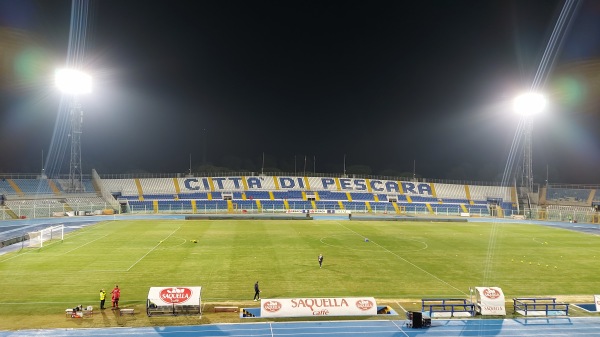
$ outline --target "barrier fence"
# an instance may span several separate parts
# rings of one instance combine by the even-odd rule
[[[289,210],[344,210],[353,213],[374,214],[383,215],[387,214],[416,215],[454,216],[465,216],[464,210],[459,205],[431,205],[430,209],[423,203],[415,203],[411,205],[394,207],[394,203],[379,203],[371,202],[368,207],[365,203],[354,203],[341,207],[337,204],[329,204],[325,206],[316,204],[316,209],[304,202],[288,201],[288,209],[283,205],[266,205],[260,208],[254,203],[242,203],[232,202],[232,207],[228,208],[227,204],[222,202],[213,204],[198,201],[199,205],[193,208],[191,203],[173,203],[153,205],[148,203],[140,204],[123,205],[117,209],[110,203],[72,203],[26,204],[10,205],[0,208],[0,220],[6,220],[26,218],[46,218],[61,214],[70,213],[76,215],[82,215],[111,208],[117,213],[152,214],[203,214],[226,213],[284,213]],[[540,211],[536,209],[526,210],[519,211],[504,210],[503,214],[504,218],[517,217],[529,220],[538,220],[568,222],[600,223],[600,213],[562,210],[550,210]],[[475,217],[495,217],[497,213],[481,208],[467,208],[468,216]]]
[[[431,211],[423,204],[417,204],[414,206],[398,206],[397,210],[391,203],[382,205],[372,204],[368,207],[363,204],[350,205],[345,207],[333,206],[326,206],[313,208],[303,203],[299,203],[289,202],[289,207],[287,210],[284,205],[278,206],[272,205],[260,208],[255,205],[241,206],[234,202],[230,210],[226,205],[212,204],[204,204],[194,208],[190,205],[181,203],[179,204],[154,205],[142,204],[137,205],[133,204],[129,206],[129,212],[139,214],[167,213],[170,214],[194,214],[235,213],[284,213],[290,210],[342,210],[353,213],[390,214],[416,215],[423,214],[445,216],[459,216],[464,212],[460,206],[438,207],[432,207]],[[479,208],[477,209],[469,209],[469,216],[477,216],[481,217],[490,216],[489,211]]]
[[[32,218],[47,218],[54,217],[59,214],[64,215],[68,213],[74,215],[84,215],[107,209],[113,209],[109,203],[82,203],[60,204],[53,203],[51,204],[34,204],[14,205],[0,209],[0,219],[4,220]]]

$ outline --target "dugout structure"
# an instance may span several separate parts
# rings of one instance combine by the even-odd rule
[[[166,315],[174,316],[183,315],[201,315],[201,286],[193,286],[191,287],[151,287],[148,294],[146,312],[147,310],[147,316]]]
[[[568,303],[557,302],[555,298],[513,298],[514,308],[514,312],[526,316],[568,316],[569,307]]]
[[[422,313],[432,318],[441,317],[471,317],[475,316],[475,305],[467,299],[455,298],[445,298],[435,299],[432,298],[428,299],[422,299],[422,305],[421,309]]]

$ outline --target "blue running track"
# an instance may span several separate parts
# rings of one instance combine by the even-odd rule
[[[495,319],[433,320],[430,328],[416,329],[407,327],[404,320],[394,321],[357,321],[262,323],[218,324],[191,326],[128,328],[68,329],[0,331],[0,337],[18,337],[22,336],[51,337],[96,336],[129,337],[143,336],[158,337],[180,337],[265,336],[303,336],[307,337],[360,336],[395,337],[457,337],[461,336],[498,337],[591,337],[600,336],[600,317],[570,318],[560,318]]]

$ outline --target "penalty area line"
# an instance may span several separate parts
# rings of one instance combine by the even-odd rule
[[[69,254],[74,251],[83,247],[94,242],[104,238],[110,234],[107,234],[103,236],[88,242],[81,245],[66,252],[60,255],[64,255]]]
[[[439,277],[408,260],[394,252],[393,252],[379,244],[371,240],[370,241],[371,243],[381,248],[381,249],[394,256],[415,268],[435,279],[444,284],[466,295],[468,295],[456,287],[447,282],[443,280]],[[339,222],[335,222],[340,226],[353,233],[365,239],[367,238],[363,235],[345,226]]]
[[[163,239],[149,251],[145,254],[128,268],[126,271],[130,271],[133,267],[143,259],[149,254],[153,251],[165,240],[166,240],[179,230],[182,227],[180,226],[166,237],[166,238]]]

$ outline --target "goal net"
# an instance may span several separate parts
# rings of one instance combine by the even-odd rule
[[[62,240],[64,239],[64,225],[60,225],[54,226],[43,229],[39,231],[29,232],[29,236],[28,247],[39,248],[43,247],[44,243],[51,241]]]

